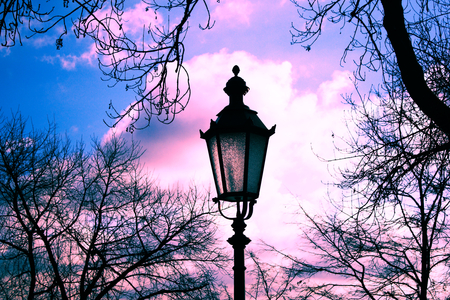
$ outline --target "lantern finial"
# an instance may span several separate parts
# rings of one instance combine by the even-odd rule
[[[230,96],[230,104],[234,106],[240,106],[244,105],[243,102],[243,98],[242,96],[246,94],[249,90],[249,89],[246,85],[246,83],[242,78],[238,76],[240,69],[237,65],[235,65],[232,70],[235,76],[230,79],[227,83],[225,88],[224,89],[225,93]]]
[[[239,76],[238,75],[240,71],[240,70],[239,66],[235,65],[232,70],[232,71],[235,76]]]

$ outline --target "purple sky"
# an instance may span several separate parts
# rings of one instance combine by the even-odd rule
[[[340,67],[340,58],[349,36],[337,26],[326,24],[322,38],[308,52],[298,45],[291,45],[290,27],[292,22],[297,26],[303,26],[291,1],[222,0],[209,2],[212,19],[217,22],[212,30],[201,31],[197,24],[205,25],[206,13],[200,9],[193,17],[186,40],[187,55],[184,61],[191,77],[192,97],[187,109],[176,117],[172,124],[164,125],[154,122],[147,129],[133,133],[133,139],[139,140],[146,150],[143,160],[149,172],[165,186],[195,184],[206,189],[213,186],[205,142],[199,138],[199,129],[207,130],[210,121],[229,101],[223,89],[227,81],[232,75],[231,68],[237,64],[241,70],[240,75],[251,89],[243,100],[252,109],[258,111],[260,118],[269,128],[276,123],[276,132],[270,141],[260,197],[256,206],[254,216],[248,223],[246,234],[255,242],[249,245],[256,248],[258,239],[262,238],[277,247],[288,248],[295,244],[298,231],[297,226],[291,224],[299,201],[312,212],[322,210],[321,202],[326,199],[327,187],[323,184],[331,179],[329,165],[319,160],[316,155],[328,158],[334,157],[332,132],[337,136],[347,136],[347,131],[344,119],[347,107],[342,104],[341,94],[352,93],[354,89],[351,79],[352,61]],[[92,135],[105,139],[112,133],[102,122],[111,99],[117,108],[125,108],[134,100],[134,94],[125,91],[123,84],[111,89],[101,78],[91,40],[66,38],[62,50],[55,50],[54,42],[60,28],[53,32],[24,41],[24,45],[8,49],[0,49],[0,73],[3,91],[0,104],[4,114],[20,110],[24,116],[29,116],[36,127],[44,127],[48,119],[56,121],[60,130],[75,140],[82,138],[88,144]],[[127,32],[139,34],[143,23],[154,22],[154,12],[146,12],[142,5],[127,1]],[[231,235],[230,223],[223,221],[225,238]],[[126,124],[121,124],[115,131],[120,133]],[[165,22],[161,16],[158,21]]]

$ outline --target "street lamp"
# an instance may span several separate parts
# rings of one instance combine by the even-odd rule
[[[233,246],[234,252],[234,288],[235,300],[245,300],[245,276],[244,249],[250,241],[243,233],[246,226],[245,221],[253,215],[253,207],[259,195],[269,137],[275,132],[275,125],[269,131],[258,117],[256,111],[251,110],[243,102],[243,97],[249,90],[244,80],[237,76],[239,72],[239,66],[234,66],[232,70],[235,76],[228,81],[224,90],[229,97],[230,102],[218,115],[216,121],[211,120],[210,128],[204,133],[200,130],[201,138],[206,140],[217,192],[218,196],[212,200],[218,204],[220,214],[227,219],[233,220],[232,227],[235,233],[228,241]],[[223,210],[224,202],[236,206],[236,213],[234,217],[227,217]]]

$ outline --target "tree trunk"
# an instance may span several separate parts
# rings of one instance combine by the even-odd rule
[[[418,62],[408,33],[405,26],[404,12],[401,0],[381,0],[384,11],[383,25],[387,33],[388,38],[396,55],[397,61],[401,74],[402,79],[408,92],[412,99],[425,114],[450,138],[450,108],[437,97],[428,86],[424,78],[424,72],[421,66]]]

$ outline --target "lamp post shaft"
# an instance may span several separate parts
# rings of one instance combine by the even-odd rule
[[[244,250],[246,246],[251,240],[243,234],[246,226],[243,217],[239,217],[234,219],[232,226],[235,233],[228,241],[233,247],[234,251],[234,268],[233,266],[234,274],[234,300],[245,300],[245,261]]]
[[[234,252],[234,300],[245,300],[245,256],[244,252],[246,245],[250,243],[250,239],[243,234],[246,226],[244,221],[249,219],[253,213],[253,206],[259,196],[269,137],[275,133],[275,125],[269,130],[258,117],[257,113],[244,104],[243,97],[249,90],[244,80],[238,76],[240,67],[234,65],[233,70],[234,77],[229,79],[224,90],[229,97],[230,103],[220,111],[215,122],[211,120],[210,127],[204,134],[200,129],[200,137],[206,141],[218,197],[212,200],[218,204],[218,209],[221,215],[229,220],[233,220],[232,227],[235,233],[228,241],[233,246]],[[221,202],[236,206],[236,217],[226,216],[221,209]]]

